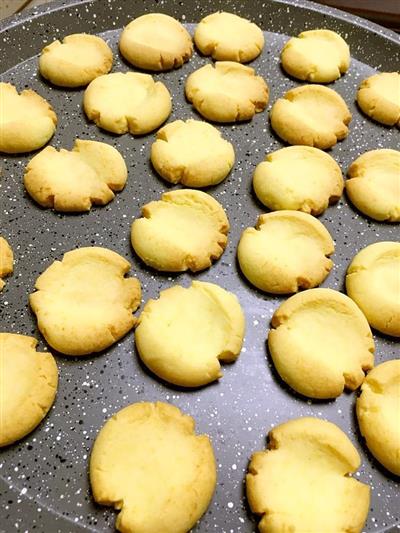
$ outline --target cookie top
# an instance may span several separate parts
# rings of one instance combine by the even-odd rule
[[[13,271],[13,252],[7,240],[0,236],[0,291],[5,287],[5,283],[2,278],[10,275]]]
[[[268,102],[269,92],[267,84],[261,77],[256,75],[254,69],[235,62],[221,61],[213,65],[208,64],[193,72],[187,79],[185,87],[186,97],[200,114],[209,120],[222,123],[248,120],[252,119],[255,114],[264,110]]]
[[[229,173],[233,166],[235,157],[234,150],[231,143],[223,139],[221,134],[214,126],[202,121],[190,119],[185,121],[179,120],[169,123],[157,132],[156,139],[151,148],[151,161],[158,174],[171,183],[179,183],[191,187],[204,187],[220,183]]]
[[[400,476],[400,415],[399,411],[400,399],[400,359],[386,361],[373,369],[367,376],[361,387],[361,394],[357,400],[356,411],[360,430],[366,441],[367,446],[376,459],[395,475]]]
[[[56,129],[57,119],[56,115],[49,103],[34,91],[30,89],[25,89],[19,94],[14,86],[9,83],[0,82],[0,107],[2,111],[0,115],[0,152],[9,153],[21,153],[33,151],[45,145],[53,135]]]
[[[346,292],[356,303],[363,312],[371,326],[381,332],[391,336],[400,337],[400,242],[388,242],[373,243],[360,251],[354,258],[347,271],[346,280]]]
[[[321,283],[328,275],[333,265],[332,261],[327,257],[334,252],[334,243],[328,231],[323,224],[311,215],[297,211],[283,210],[259,216],[256,227],[245,229],[240,239],[237,252],[240,268],[247,279],[258,288],[263,291],[277,294],[284,294],[296,292],[301,288],[312,288]]]
[[[281,64],[285,71],[290,75],[298,79],[311,82],[328,83],[336,80],[349,69],[350,61],[350,54],[349,47],[342,37],[337,33],[333,31],[325,29],[319,29],[302,32],[296,37],[292,37],[285,45],[281,54]]]
[[[169,91],[162,82],[155,82],[151,75],[134,72],[117,72],[97,77],[91,82],[85,91],[83,101],[84,110],[88,118],[96,123],[100,127],[115,134],[123,134],[129,132],[135,135],[145,134],[157,128],[167,119],[171,112],[171,99]]]
[[[332,89],[321,85],[303,85],[290,90],[273,104],[270,114],[271,125],[278,136],[290,144],[305,145],[323,149],[327,149],[333,146],[339,141],[347,137],[348,133],[347,126],[351,120],[351,114],[345,102],[339,94]]]
[[[142,208],[142,218],[134,220],[131,230],[131,241],[136,254],[149,266],[161,271],[180,272],[188,270],[194,272],[202,270],[211,266],[212,262],[221,256],[227,244],[227,234],[229,230],[229,222],[221,205],[211,196],[203,192],[189,189],[172,191],[162,194],[161,200],[151,202]]]
[[[395,150],[387,149],[380,149],[367,152],[363,154],[353,162],[349,168],[348,173],[349,178],[346,182],[346,192],[349,198],[356,208],[368,216],[379,221],[400,222],[400,152]]]
[[[253,177],[253,186],[258,199],[271,210],[280,210],[287,209],[296,210],[315,215],[323,213],[327,207],[340,199],[344,186],[342,174],[339,166],[331,156],[319,149],[307,146],[290,146],[274,152],[266,156],[265,160],[256,167]]]
[[[361,533],[369,511],[370,487],[347,475],[356,472],[360,465],[360,458],[356,449],[348,438],[336,425],[324,420],[308,417],[291,420],[272,429],[268,435],[269,441],[267,450],[253,453],[246,478],[246,491],[251,510],[262,517],[258,527],[261,533],[282,532],[300,532],[315,533],[328,532],[343,533],[348,532]]]
[[[104,40],[97,36],[83,33],[66,36],[62,41],[56,40],[43,48],[39,61],[39,68],[41,75],[55,85],[59,86],[72,88],[86,85],[99,76],[107,73],[111,70],[113,61],[113,55],[111,50]]]
[[[83,247],[66,253],[61,261],[56,261],[39,276],[35,284],[37,291],[30,295],[29,303],[37,318],[40,331],[50,346],[62,353],[69,355],[83,355],[103,350],[117,341],[132,328],[136,320],[132,314],[140,304],[141,291],[139,281],[135,278],[124,278],[130,267],[130,263],[113,251],[98,247]]]
[[[0,337],[0,410],[1,414],[0,433],[0,447],[8,445],[22,438],[36,428],[46,415],[53,403],[56,395],[58,380],[58,372],[56,363],[53,357],[49,352],[44,353],[36,352],[37,340],[28,336],[1,332]]]
[[[207,16],[201,20],[196,29],[194,35],[194,40],[197,47],[204,56],[212,56],[214,60],[231,61],[245,63],[253,60],[260,54],[264,46],[264,35],[262,30],[255,24],[246,19],[232,13],[224,12],[217,12]]]
[[[351,390],[357,389],[364,380],[364,371],[369,370],[373,367],[374,342],[367,320],[356,304],[347,296],[331,289],[319,288],[307,290],[291,297],[282,304],[274,313],[268,338],[269,350],[276,368],[282,379],[293,389],[304,396],[320,399],[334,398],[340,395],[345,387]]]
[[[145,365],[162,379],[177,385],[187,387],[195,387],[204,385],[222,377],[220,362],[234,362],[241,350],[244,335],[245,323],[243,312],[236,296],[215,284],[193,281],[189,289],[177,285],[165,290],[161,291],[159,299],[147,302],[139,318],[135,334],[135,344],[141,358]]]
[[[172,17],[161,13],[149,13],[136,18],[125,27],[120,37],[119,48],[124,58],[133,65],[145,70],[156,71],[165,71],[180,67],[193,55],[193,43],[190,35],[180,22]]]
[[[356,98],[358,105],[365,114],[374,120],[387,126],[400,125],[400,74],[397,72],[388,73],[384,72],[372,76],[362,81],[359,87]]]
[[[108,420],[96,438],[90,458],[90,479],[93,496],[96,502],[106,505],[113,505],[119,512],[116,522],[116,529],[124,532],[147,533],[187,533],[207,509],[215,489],[216,481],[216,466],[212,445],[207,435],[195,435],[195,421],[172,405],[160,402],[154,403],[143,402],[130,405],[118,412]]]

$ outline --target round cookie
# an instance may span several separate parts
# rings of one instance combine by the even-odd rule
[[[268,338],[268,347],[276,369],[281,377],[292,389],[305,396],[318,399],[334,398],[340,395],[345,387],[351,390],[357,389],[364,380],[364,371],[372,369],[374,360],[374,343],[367,320],[354,302],[347,296],[331,289],[318,288],[307,290],[291,297],[282,304],[274,313]]]
[[[308,289],[320,284],[328,275],[333,265],[332,261],[327,257],[334,252],[334,243],[329,233],[322,223],[312,216],[301,212],[285,210],[260,215],[255,228],[247,228],[243,232],[238,245],[237,254],[240,267],[245,277],[260,290],[276,294],[286,294],[296,292],[300,289]]]
[[[33,151],[45,145],[53,135],[55,131],[57,122],[57,117],[49,103],[34,91],[30,89],[25,89],[19,94],[14,86],[9,83],[0,82],[0,108],[2,111],[0,117],[0,152],[13,154]]]
[[[347,137],[348,133],[347,125],[351,122],[351,114],[345,102],[339,94],[330,88],[320,85],[303,85],[290,90],[273,104],[270,114],[271,125],[277,135],[291,145],[305,145],[323,149],[327,149],[333,146],[339,141]]]
[[[191,187],[204,187],[220,183],[230,172],[234,164],[235,156],[232,144],[222,138],[221,133],[214,127],[206,122],[190,119],[185,121],[179,120],[169,123],[157,132],[156,139],[151,148],[151,161],[158,174],[171,183],[179,183]]]
[[[268,434],[269,441],[267,450],[254,453],[250,462],[246,479],[246,492],[251,510],[262,518],[257,527],[261,533],[304,532],[302,533],[343,532],[361,533],[368,514],[370,499],[370,488],[349,475],[355,473],[361,462],[357,450],[345,434],[336,425],[324,420],[308,417],[291,420],[275,427]]]
[[[7,240],[0,236],[0,293],[5,286],[5,282],[1,279],[13,273],[13,252]]]
[[[255,24],[246,19],[232,13],[224,12],[217,12],[207,16],[201,20],[196,29],[194,35],[194,40],[197,47],[204,56],[212,56],[214,60],[231,61],[245,63],[253,60],[260,54],[264,46],[264,35],[262,30]]]
[[[154,403],[143,402],[129,405],[112,416],[103,427],[95,440],[90,459],[90,481],[94,500],[98,503],[112,506],[119,511],[116,522],[116,530],[123,532],[148,533],[187,533],[206,511],[214,492],[216,483],[216,465],[211,443],[207,435],[195,435],[195,421],[172,405],[160,402]]]
[[[347,271],[346,280],[346,290],[349,295],[363,312],[371,326],[381,332],[391,336],[400,337],[400,242],[377,242],[362,249],[353,259]]]
[[[391,472],[400,477],[400,415],[399,411],[400,399],[400,359],[385,361],[373,369],[367,376],[361,387],[361,395],[357,398],[356,410],[359,427],[369,449],[376,459]]]
[[[235,62],[221,61],[213,65],[208,64],[193,72],[187,79],[185,87],[186,97],[200,114],[209,120],[222,123],[248,120],[252,119],[255,114],[264,110],[268,102],[269,92],[267,84],[260,76],[256,76],[254,69]]]
[[[49,146],[32,158],[25,169],[24,180],[25,187],[30,196],[43,207],[52,208],[58,211],[74,212],[91,210],[92,204],[104,205],[110,202],[115,196],[113,191],[121,191],[125,185],[127,178],[127,170],[124,160],[118,151],[107,143],[76,139],[72,151],[63,149],[59,151]]]
[[[271,153],[256,167],[253,177],[253,186],[258,199],[271,210],[282,210],[287,209],[296,210],[315,215],[319,215],[324,212],[327,207],[340,199],[344,184],[342,174],[339,166],[331,156],[319,149],[307,146],[290,146]]]
[[[0,410],[1,414],[0,433],[0,447],[8,445],[24,437],[37,427],[47,414],[53,403],[56,395],[58,380],[58,372],[56,363],[53,357],[49,352],[44,353],[36,352],[37,340],[28,336],[1,332],[0,337]]]
[[[346,182],[346,192],[349,198],[358,210],[375,220],[393,222],[400,222],[400,152],[395,150],[385,149],[368,151],[362,155],[353,162],[349,168],[348,173],[349,178]]]
[[[158,300],[148,300],[140,316],[135,333],[135,344],[141,358],[145,365],[158,376],[168,382],[185,387],[198,387],[209,383],[222,377],[220,362],[232,362],[236,360],[241,350],[245,329],[245,321],[243,312],[236,296],[215,284],[195,281],[188,289],[177,285],[162,291]]]
[[[61,42],[57,40],[48,45],[43,48],[39,61],[39,69],[41,75],[55,85],[63,87],[73,88],[87,85],[94,79],[99,76],[107,73],[111,70],[113,61],[113,55],[111,50],[104,40],[97,36],[83,33],[66,36]]]
[[[100,127],[115,134],[123,134],[129,132],[135,135],[145,134],[157,128],[167,119],[171,112],[171,99],[169,91],[162,82],[155,82],[151,75],[134,72],[118,72],[97,77],[89,85],[84,92],[83,104],[84,110],[88,118],[96,123]]]
[[[139,281],[135,278],[124,278],[130,267],[130,263],[116,253],[104,248],[96,247],[83,247],[66,253],[61,261],[56,261],[39,276],[35,284],[36,291],[29,296],[29,303],[38,320],[38,328],[50,346],[56,350],[67,355],[83,355],[104,350],[124,336],[135,325],[136,319],[132,314],[139,307],[141,294]]]
[[[383,72],[372,76],[363,81],[359,86],[356,98],[358,104],[361,109],[367,116],[380,123],[389,126],[395,125],[400,126],[400,73],[396,72],[387,73]]]
[[[134,220],[131,230],[131,241],[136,254],[149,266],[161,271],[178,272],[189,270],[196,272],[210,267],[213,261],[221,256],[227,244],[227,234],[229,230],[229,222],[221,205],[211,196],[203,192],[189,189],[172,191],[162,194],[161,200],[151,202],[142,208],[142,218]]]
[[[120,37],[119,48],[122,55],[131,64],[144,70],[157,71],[165,71],[180,67],[189,60],[193,52],[193,43],[190,35],[180,22],[170,16],[160,13],[149,13],[136,18],[125,27]]]
[[[285,45],[281,53],[281,64],[285,71],[290,75],[298,79],[311,82],[324,83],[330,83],[341,77],[349,68],[350,64],[350,54],[349,47],[342,37],[337,33],[333,31],[325,29],[318,29],[302,32],[296,37],[292,37]]]

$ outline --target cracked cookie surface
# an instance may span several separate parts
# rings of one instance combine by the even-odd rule
[[[362,81],[359,87],[356,98],[358,105],[365,114],[374,120],[380,123],[388,126],[392,126],[396,125],[400,128],[400,73],[396,72],[383,72],[372,76]]]
[[[13,252],[7,240],[0,236],[0,292],[4,288],[5,284],[2,278],[11,275],[13,271]]]

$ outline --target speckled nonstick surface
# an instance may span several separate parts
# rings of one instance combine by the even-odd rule
[[[351,161],[369,149],[399,147],[399,131],[370,122],[354,105],[355,90],[361,80],[377,70],[393,70],[400,66],[399,39],[395,34],[366,21],[307,2],[210,0],[198,2],[119,0],[57,2],[0,23],[1,79],[15,84],[20,89],[31,87],[50,101],[60,119],[52,146],[71,148],[75,137],[107,141],[123,153],[130,171],[127,186],[108,206],[77,215],[61,214],[39,208],[24,192],[21,176],[31,155],[3,157],[1,184],[1,231],[15,249],[15,270],[0,297],[2,330],[34,335],[45,348],[26,300],[38,275],[55,260],[74,247],[93,245],[111,248],[132,262],[131,274],[141,279],[144,302],[175,282],[188,285],[193,278],[215,282],[237,294],[245,311],[248,326],[243,351],[236,364],[223,366],[224,377],[219,382],[197,390],[179,390],[157,380],[139,363],[133,344],[133,331],[104,353],[76,359],[57,355],[60,378],[58,395],[54,406],[42,424],[21,442],[0,451],[1,531],[73,532],[82,530],[113,531],[115,511],[93,504],[88,483],[88,456],[97,432],[109,416],[129,403],[146,400],[171,402],[196,419],[198,432],[210,434],[218,461],[218,486],[209,509],[194,532],[245,533],[256,531],[256,522],[246,506],[243,481],[250,454],[265,447],[267,431],[273,426],[296,416],[319,416],[340,425],[361,453],[362,465],[355,477],[372,486],[371,508],[365,530],[369,532],[393,531],[399,522],[399,486],[395,479],[381,468],[367,450],[357,430],[354,415],[355,393],[345,393],[333,402],[314,402],[297,396],[277,378],[266,351],[265,340],[272,314],[284,298],[265,295],[249,286],[239,274],[235,258],[237,242],[244,227],[252,226],[263,209],[253,196],[251,186],[252,172],[267,153],[283,146],[270,130],[267,111],[259,114],[249,123],[219,126],[222,132],[236,147],[236,165],[227,180],[208,191],[226,208],[232,226],[227,249],[218,262],[201,274],[161,275],[145,267],[134,255],[129,242],[130,225],[144,203],[159,197],[169,186],[150,169],[149,151],[154,135],[134,139],[131,135],[113,136],[87,122],[81,108],[83,90],[64,90],[50,86],[38,76],[37,56],[44,44],[70,33],[83,31],[101,34],[110,44],[115,54],[114,71],[131,69],[118,55],[117,44],[120,30],[127,21],[145,12],[163,11],[183,21],[190,28],[205,15],[218,9],[233,11],[255,21],[265,30],[266,44],[262,55],[251,64],[267,79],[271,93],[270,104],[289,88],[300,84],[281,73],[278,56],[287,37],[309,28],[326,27],[340,32],[351,46],[352,62],[349,73],[332,85],[346,100],[353,114],[349,137],[330,151],[345,173]],[[345,196],[320,217],[336,241],[335,266],[323,286],[343,291],[345,270],[355,253],[372,242],[398,239],[398,227],[371,221],[351,208]],[[157,75],[169,88],[173,96],[173,112],[170,119],[198,117],[184,97],[184,82],[189,73],[209,61],[195,53],[191,61],[176,71]],[[375,333],[377,363],[395,357],[396,341]]]

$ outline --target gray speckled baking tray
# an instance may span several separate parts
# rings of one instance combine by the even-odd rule
[[[93,245],[110,247],[132,262],[132,274],[137,275],[143,285],[143,302],[174,283],[189,284],[192,277],[215,282],[237,294],[246,313],[247,331],[242,355],[234,365],[225,365],[223,380],[193,392],[174,388],[158,381],[140,364],[134,349],[132,332],[104,353],[79,359],[57,356],[60,375],[59,392],[54,406],[42,424],[25,439],[0,451],[0,531],[64,533],[86,530],[100,532],[113,531],[115,511],[92,503],[87,474],[89,452],[98,430],[112,413],[134,401],[157,400],[171,402],[196,418],[198,431],[211,435],[219,471],[218,487],[208,511],[194,531],[198,532],[245,533],[256,531],[256,522],[248,510],[244,496],[243,479],[251,452],[265,448],[265,435],[271,427],[290,418],[308,415],[323,417],[338,424],[347,433],[361,454],[362,464],[356,477],[372,486],[371,508],[365,532],[393,532],[399,525],[399,484],[370,456],[357,431],[354,416],[355,394],[346,393],[333,402],[315,402],[296,396],[277,378],[266,352],[265,340],[270,318],[283,298],[265,295],[251,288],[240,276],[235,261],[236,246],[243,228],[253,225],[263,209],[251,192],[252,171],[267,153],[283,146],[269,128],[267,112],[259,114],[249,123],[219,126],[223,133],[236,147],[236,164],[228,180],[208,191],[226,208],[232,227],[226,252],[212,268],[197,275],[159,275],[144,266],[132,253],[129,241],[130,224],[144,203],[159,196],[169,186],[152,171],[148,158],[153,135],[137,138],[127,135],[114,137],[87,122],[81,108],[83,90],[62,90],[46,84],[37,73],[37,56],[44,44],[70,33],[83,31],[101,34],[116,53],[113,71],[130,69],[118,55],[117,46],[120,29],[127,21],[144,12],[161,11],[173,15],[193,30],[193,23],[217,9],[233,11],[257,22],[265,30],[266,44],[263,53],[252,65],[269,83],[272,104],[284,91],[299,84],[282,73],[279,64],[279,53],[288,36],[320,26],[338,31],[350,44],[352,56],[351,70],[333,85],[350,106],[353,114],[349,137],[330,151],[344,171],[359,154],[374,148],[399,148],[400,132],[371,122],[353,105],[357,84],[376,70],[394,70],[400,66],[399,39],[394,33],[361,19],[305,1],[217,0],[178,2],[158,0],[74,0],[54,3],[0,23],[1,80],[14,83],[20,89],[31,87],[51,102],[59,118],[59,124],[51,145],[70,148],[75,137],[107,141],[123,153],[130,171],[127,186],[108,206],[80,215],[57,214],[36,206],[24,192],[21,178],[29,156],[8,156],[3,159],[1,183],[1,230],[15,251],[15,270],[0,297],[2,330],[33,335],[40,339],[40,349],[45,347],[27,303],[27,294],[32,292],[36,277],[53,261],[75,247]],[[398,226],[373,222],[355,211],[344,197],[337,205],[331,207],[320,217],[336,241],[335,266],[323,286],[343,290],[345,271],[354,254],[366,245],[380,240],[398,240]],[[169,120],[197,116],[184,98],[183,87],[188,74],[209,60],[196,54],[179,70],[155,76],[165,82],[173,96],[173,112]],[[394,340],[375,333],[377,363],[395,357],[397,345]]]

